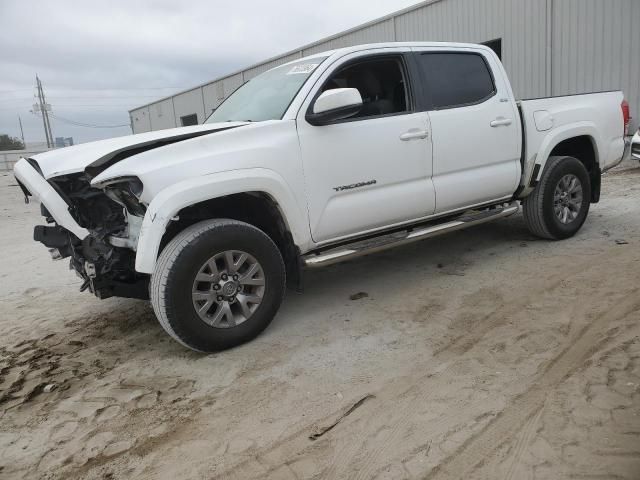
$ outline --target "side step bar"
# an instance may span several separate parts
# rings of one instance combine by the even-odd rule
[[[308,254],[303,257],[303,265],[310,268],[318,268],[389,249],[446,233],[477,225],[509,216],[519,212],[519,203],[515,201],[508,204],[491,209],[479,211],[472,211],[464,214],[451,221],[413,229],[353,243],[348,245],[328,250],[318,254]]]

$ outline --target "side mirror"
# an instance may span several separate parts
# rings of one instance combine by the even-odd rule
[[[350,117],[356,114],[361,110],[363,103],[360,93],[356,88],[339,88],[324,91],[316,100],[312,108],[312,113],[306,114],[306,120],[312,125],[319,126]]]

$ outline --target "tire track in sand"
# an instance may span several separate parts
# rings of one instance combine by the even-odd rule
[[[582,330],[577,339],[549,364],[542,376],[508,406],[486,427],[482,431],[470,438],[429,474],[426,480],[457,479],[468,477],[477,466],[481,464],[501,446],[520,431],[524,423],[535,415],[543,406],[549,391],[553,389],[583,364],[586,359],[611,339],[605,335],[609,323],[626,317],[640,310],[640,289],[635,289],[621,301]]]
[[[447,387],[453,374],[456,360],[466,353],[490,331],[507,322],[524,308],[536,303],[544,293],[554,291],[569,279],[575,282],[578,277],[588,276],[590,271],[598,268],[598,262],[592,261],[588,265],[578,264],[569,270],[564,267],[550,275],[553,280],[546,279],[537,285],[539,288],[518,300],[502,305],[493,311],[478,319],[471,332],[462,335],[450,342],[449,346],[443,348],[432,358],[441,363],[450,362],[449,366],[426,382],[426,378],[417,379],[412,387],[402,394],[392,410],[387,404],[386,409],[370,414],[375,417],[379,416],[386,417],[387,423],[390,427],[385,435],[372,439],[367,428],[355,438],[344,439],[344,445],[336,448],[337,454],[326,476],[331,478],[344,477],[365,480],[372,478],[379,472],[381,465],[380,460],[389,457],[387,453],[403,442],[415,421],[414,415],[419,406],[427,404],[433,397],[433,392]],[[451,423],[451,419],[443,418],[429,425]],[[609,252],[600,255],[610,260]],[[349,470],[354,470],[350,475]]]
[[[410,388],[399,388],[394,385],[375,393],[376,398],[369,402],[369,406],[361,408],[357,417],[380,418],[390,428],[382,429],[375,426],[380,422],[374,421],[352,432],[347,437],[340,435],[310,444],[308,438],[310,425],[305,426],[276,443],[258,451],[250,458],[229,467],[216,478],[265,478],[283,465],[291,464],[298,460],[309,457],[322,457],[322,443],[331,442],[335,448],[329,465],[316,465],[315,475],[321,472],[324,478],[351,477],[365,479],[373,477],[380,466],[379,460],[386,457],[384,452],[400,442],[411,425],[416,405],[424,405],[437,389],[439,384],[446,385],[455,366],[454,361],[469,350],[491,330],[509,321],[511,317],[533,303],[545,292],[552,291],[574,275],[585,275],[598,265],[592,258],[588,265],[579,264],[569,271],[565,266],[549,275],[553,280],[545,279],[529,290],[527,295],[508,303],[502,303],[490,312],[475,321],[473,328],[453,340],[434,354],[430,361],[448,366],[435,374],[431,372],[414,379]],[[339,412],[323,418],[317,423],[331,423]],[[353,429],[353,421],[348,421],[344,426]],[[601,255],[610,259],[610,251]]]

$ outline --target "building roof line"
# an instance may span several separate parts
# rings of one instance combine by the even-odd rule
[[[190,88],[145,104],[139,106],[129,110],[130,114],[136,111],[167,100],[182,94],[219,82],[247,71],[264,65],[279,59],[298,53],[302,54],[303,51],[318,45],[344,36],[397,17],[405,14],[442,1],[444,0],[424,0],[424,1],[358,25],[349,29],[331,35],[289,51],[268,58],[258,63],[253,64],[209,81],[202,83]]]

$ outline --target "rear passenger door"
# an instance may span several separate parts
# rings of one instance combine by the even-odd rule
[[[436,196],[436,214],[482,204],[510,197],[517,187],[518,181],[521,141],[518,114],[510,87],[505,79],[502,68],[494,54],[487,49],[447,49],[426,47],[414,49],[414,55],[422,80],[423,100],[429,113],[432,134],[433,154],[433,180]]]

